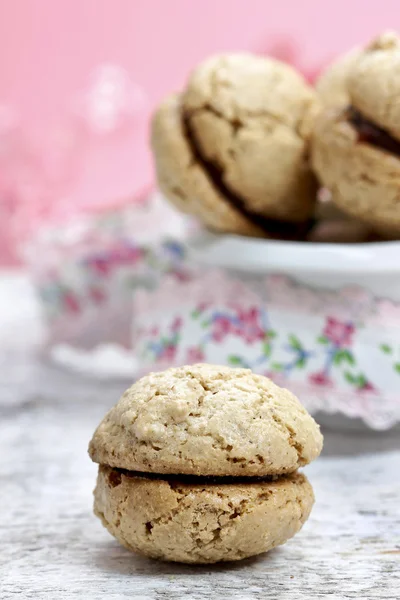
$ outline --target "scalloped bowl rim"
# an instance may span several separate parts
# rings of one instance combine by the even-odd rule
[[[381,274],[386,273],[400,274],[400,241],[375,242],[346,244],[334,243],[292,242],[280,240],[267,240],[227,234],[215,234],[207,232],[199,232],[186,242],[189,258],[198,263],[220,267],[243,270],[250,272],[269,272],[273,271],[348,274]]]

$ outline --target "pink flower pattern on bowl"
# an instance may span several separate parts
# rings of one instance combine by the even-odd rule
[[[150,289],[157,287],[160,277],[167,273],[183,283],[186,279],[185,246],[186,224],[182,217],[176,214],[157,197],[151,197],[140,206],[124,206],[98,215],[82,216],[63,225],[55,224],[46,227],[26,246],[26,253],[48,327],[48,346],[64,342],[87,350],[105,342],[114,343],[126,348],[130,345],[130,330],[132,319],[132,291],[138,287]],[[162,231],[154,223],[161,218],[167,222]],[[170,350],[165,356],[173,356]]]
[[[346,323],[342,322],[337,319],[331,317],[327,317],[325,327],[323,332],[323,336],[334,345],[338,347],[342,347],[351,346],[352,342],[352,338],[354,333],[354,323]]]

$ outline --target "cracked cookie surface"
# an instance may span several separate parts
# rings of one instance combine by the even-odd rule
[[[249,370],[203,364],[169,369],[163,372],[150,374],[137,381],[108,413],[94,434],[89,449],[91,458],[98,463],[132,471],[210,476],[265,476],[292,472],[316,458],[322,449],[322,437],[319,427],[292,393],[276,385],[270,380]]]
[[[122,473],[109,467],[100,466],[95,493],[95,512],[109,532],[125,547],[151,557],[165,560],[192,563],[208,563],[237,560],[265,552],[285,542],[297,533],[309,516],[314,500],[312,488],[305,476],[297,473],[271,481],[226,484],[184,483],[178,479],[159,480]]]

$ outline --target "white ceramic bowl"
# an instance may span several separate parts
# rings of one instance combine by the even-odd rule
[[[134,304],[133,348],[139,365],[139,373],[183,363],[203,361],[249,367],[272,378],[295,392],[312,412],[341,414],[361,419],[373,429],[386,429],[400,422],[400,241],[359,244],[320,244],[257,240],[242,237],[201,234],[190,241],[188,249],[189,275],[183,280],[165,276],[156,290],[140,290],[135,293]]]

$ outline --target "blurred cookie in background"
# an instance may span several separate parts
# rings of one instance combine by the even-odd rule
[[[333,202],[348,215],[361,221],[385,239],[400,238],[400,110],[396,101],[400,93],[400,79],[397,75],[400,68],[400,38],[395,34],[388,32],[378,37],[362,52],[352,66],[346,81],[351,104],[345,108],[325,109],[316,120],[312,145],[312,164],[321,184],[331,191]]]
[[[152,144],[159,184],[168,199],[180,209],[199,218],[206,226],[217,231],[267,236],[296,237],[300,226],[309,220],[314,210],[317,183],[309,165],[309,140],[318,106],[315,92],[293,68],[278,61],[249,54],[214,55],[193,71],[182,94],[164,102],[155,113],[152,129]]]

